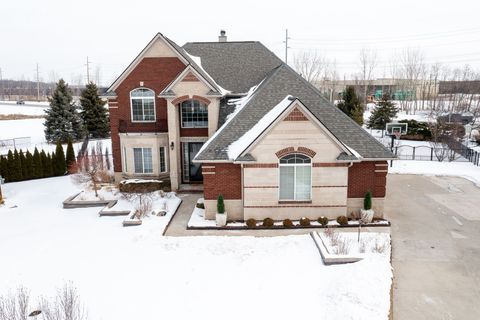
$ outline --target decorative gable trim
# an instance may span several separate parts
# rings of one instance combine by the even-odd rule
[[[306,147],[304,147],[300,146],[299,148],[298,146],[297,152],[304,154],[312,158],[316,155],[316,152]]]
[[[168,92],[173,91],[175,91],[173,89],[177,83],[178,83],[185,80],[182,80],[189,75],[192,75],[189,77],[194,77],[199,81],[203,83],[210,89],[214,92],[218,92],[218,90],[211,85],[207,79],[206,79],[194,69],[192,65],[188,65],[170,84],[165,87],[159,95],[159,97],[161,97],[165,96]]]
[[[296,106],[284,120],[285,121],[308,121],[308,119]]]
[[[282,149],[278,151],[275,153],[278,158],[281,158],[286,155],[294,152],[295,150],[295,148],[293,147],[288,147],[283,149]]]
[[[191,82],[196,82],[201,81],[191,72],[188,73],[188,74],[184,76],[184,78],[180,81]]]

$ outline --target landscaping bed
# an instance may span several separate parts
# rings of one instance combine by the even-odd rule
[[[204,211],[198,204],[202,203],[203,199],[199,199],[197,206],[194,209],[187,225],[187,229],[192,230],[248,230],[246,229],[255,230],[282,229],[299,229],[322,228],[334,227],[339,228],[358,228],[360,222],[357,220],[348,220],[346,224],[341,224],[335,220],[329,220],[325,225],[316,220],[306,222],[306,220],[290,220],[291,224],[285,227],[286,219],[281,221],[275,221],[268,218],[261,221],[254,221],[250,220],[244,221],[229,221],[226,226],[217,226],[215,220],[206,220],[204,217]],[[390,221],[382,219],[375,219],[370,223],[362,224],[361,227],[390,227]]]

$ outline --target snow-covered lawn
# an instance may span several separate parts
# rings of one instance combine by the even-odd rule
[[[48,102],[27,102],[23,105],[17,105],[15,101],[0,101],[0,115],[19,114],[26,115],[45,116],[45,110],[48,106]]]
[[[185,237],[181,238],[163,237],[156,226],[123,228],[120,223],[124,217],[98,217],[98,208],[62,209],[62,200],[78,191],[68,176],[6,184],[3,188],[7,204],[0,208],[0,295],[22,284],[31,290],[31,296],[54,295],[54,289],[72,280],[89,312],[89,319],[115,319],[120,320],[143,319],[249,319],[253,318],[276,319],[387,319],[390,300],[389,296],[392,273],[388,258],[383,255],[371,254],[360,262],[346,265],[324,266],[310,235],[261,238],[249,237]]]
[[[395,160],[392,167],[388,169],[389,173],[406,174],[433,175],[456,176],[470,180],[480,187],[480,166],[476,166],[469,162],[454,162],[422,161],[399,160]]]

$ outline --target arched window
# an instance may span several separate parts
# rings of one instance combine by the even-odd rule
[[[311,200],[311,158],[302,154],[290,154],[280,158],[279,163],[280,181],[279,200],[285,200],[302,201]]]
[[[156,117],[155,114],[155,94],[152,90],[145,88],[137,88],[130,92],[131,105],[132,119],[133,122],[154,122]]]
[[[207,105],[197,100],[187,100],[182,102],[180,106],[181,110],[181,120],[182,128],[208,128],[208,110]]]

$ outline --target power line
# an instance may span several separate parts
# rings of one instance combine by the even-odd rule
[[[288,29],[286,29],[285,40],[286,41],[282,41],[285,43],[285,64],[288,64],[288,48],[289,50],[288,44],[288,40],[290,39],[288,35]]]

